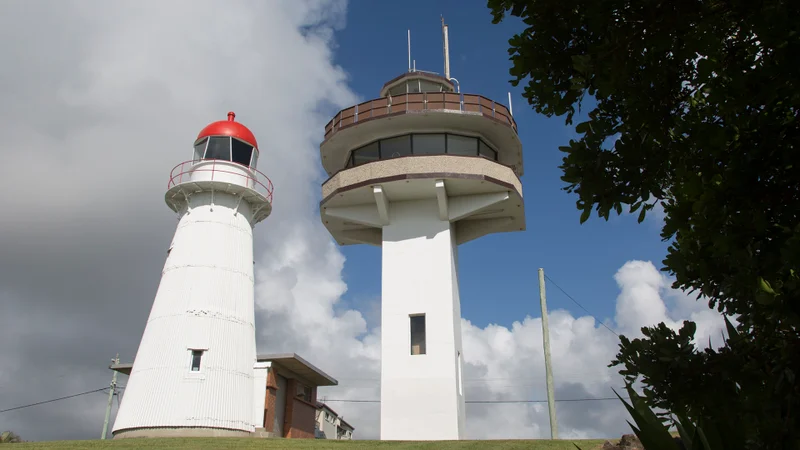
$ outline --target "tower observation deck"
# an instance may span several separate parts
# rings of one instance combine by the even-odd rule
[[[444,76],[412,70],[386,83],[377,98],[339,111],[325,127],[325,137],[320,146],[322,165],[330,177],[322,185],[321,220],[339,245],[368,244],[382,246],[381,440],[459,440],[464,434],[465,411],[462,378],[463,363],[457,246],[491,233],[525,230],[524,207],[520,177],[523,173],[522,148],[510,108],[481,95],[456,92],[446,59]]]

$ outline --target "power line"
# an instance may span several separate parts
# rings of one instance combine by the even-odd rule
[[[607,329],[619,337],[619,334],[609,327],[603,322],[601,321],[584,307],[571,296],[546,274],[545,273],[545,278],[549,281],[559,290],[573,302]]]
[[[464,401],[468,404],[497,404],[520,403],[547,403],[547,400],[478,400],[476,401]],[[595,401],[599,401],[620,400],[616,397],[605,397],[601,398],[589,398],[567,399],[556,399],[555,402],[572,402]],[[322,402],[360,403],[380,403],[380,400],[331,399],[322,399]],[[624,399],[629,399],[629,397],[621,397]]]
[[[107,386],[102,388],[72,395],[58,398],[44,401],[25,405],[15,407],[2,410],[0,410],[0,413],[4,413],[7,412],[40,405],[45,404],[76,397],[106,390]]]

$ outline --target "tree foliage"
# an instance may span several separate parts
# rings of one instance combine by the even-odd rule
[[[23,441],[20,436],[15,433],[11,431],[6,431],[1,433],[0,434],[0,444],[7,443],[19,443]]]
[[[665,212],[661,237],[670,244],[663,268],[676,278],[673,287],[693,292],[720,312],[737,318],[736,337],[719,350],[698,351],[693,344],[695,325],[689,322],[677,333],[662,325],[644,329],[643,339],[621,339],[620,352],[613,364],[625,366],[622,372],[629,380],[642,379],[650,405],[684,413],[694,421],[702,408],[713,408],[732,417],[750,448],[800,448],[800,386],[795,378],[800,370],[800,282],[796,271],[800,270],[800,63],[800,2],[789,0],[488,0],[496,24],[509,13],[522,19],[527,28],[510,39],[512,85],[524,84],[524,96],[539,114],[564,116],[569,125],[587,104],[588,119],[574,126],[580,137],[559,148],[565,153],[561,167],[566,191],[576,194],[581,223],[595,212],[601,219],[626,210],[642,220],[657,207]]]

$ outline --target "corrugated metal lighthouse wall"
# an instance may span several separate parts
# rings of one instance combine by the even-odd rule
[[[255,361],[253,243],[250,206],[244,201],[236,208],[236,198],[223,193],[202,192],[190,197],[190,210],[181,217],[163,270],[162,277],[139,348],[114,427],[115,433],[125,430],[158,427],[188,427],[217,428],[253,432],[253,368]],[[191,372],[191,353],[192,349],[204,351],[199,372]]]

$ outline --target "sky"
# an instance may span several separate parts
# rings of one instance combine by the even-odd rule
[[[410,29],[416,68],[442,73],[440,13],[449,25],[451,72],[465,93],[476,93],[506,103],[509,91],[524,151],[526,231],[485,236],[458,249],[467,401],[546,400],[537,271],[540,267],[562,290],[550,283],[547,292],[556,399],[609,398],[623,384],[615,369],[606,367],[617,351],[618,333],[635,338],[641,327],[664,321],[675,328],[684,318],[697,321],[700,344],[721,335],[722,318],[693,297],[670,288],[671,279],[659,270],[668,245],[658,237],[663,218],[655,215],[638,225],[635,215],[590,220],[581,226],[574,196],[562,190],[559,147],[577,134],[562,119],[538,116],[509,82],[508,39],[523,28],[515,19],[494,26],[484,1],[405,1],[402,8],[368,0],[216,1],[126,2],[29,0],[25,2],[0,2],[0,154],[0,182],[4,211],[0,216],[0,410],[103,388],[110,382],[109,361],[117,352],[125,363],[133,360],[150,309],[177,218],[162,201],[170,168],[191,157],[193,139],[207,123],[223,119],[230,109],[254,132],[262,149],[258,168],[272,179],[276,190],[272,216],[255,227],[257,338],[259,353],[296,352],[340,381],[338,386],[318,392],[356,428],[355,438],[378,438],[379,405],[346,400],[379,400],[380,334],[380,248],[368,246],[337,247],[319,220],[318,205],[325,176],[318,158],[325,123],[339,110],[377,96],[382,84],[407,70],[406,30]],[[100,392],[0,414],[0,429],[11,429],[27,440],[94,439],[101,434],[107,394]],[[467,404],[467,438],[548,438],[547,403]],[[623,406],[617,401],[557,402],[560,437],[613,437],[629,431]]]

